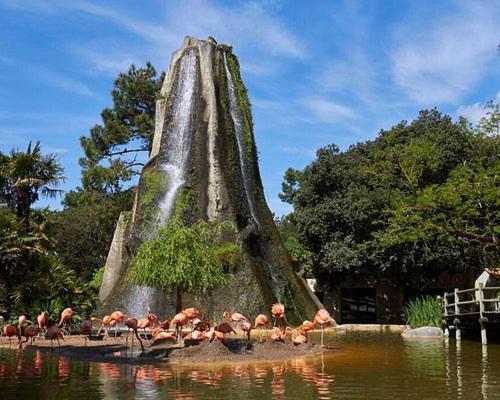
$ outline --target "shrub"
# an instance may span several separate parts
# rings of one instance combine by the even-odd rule
[[[417,298],[408,302],[404,309],[404,317],[407,324],[412,328],[424,326],[434,326],[438,327],[441,325],[442,315],[442,304],[440,298],[427,296],[423,297]]]

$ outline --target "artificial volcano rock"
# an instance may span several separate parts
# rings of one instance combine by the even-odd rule
[[[252,317],[261,312],[269,312],[271,304],[277,301],[285,303],[288,321],[297,322],[312,317],[320,304],[305,282],[294,270],[289,256],[285,249],[265,200],[258,165],[249,98],[241,78],[238,61],[230,46],[217,43],[214,39],[200,40],[187,36],[182,47],[173,54],[169,71],[165,79],[157,105],[155,133],[149,160],[142,171],[132,212],[120,216],[107,260],[102,286],[99,294],[102,310],[121,309],[131,315],[141,316],[150,309],[161,316],[173,315],[175,308],[175,295],[155,288],[128,285],[125,279],[127,269],[139,245],[150,237],[158,226],[167,223],[175,210],[180,191],[189,191],[191,200],[188,210],[188,221],[203,219],[211,222],[230,221],[236,225],[242,260],[232,273],[229,285],[206,294],[191,293],[184,296],[184,305],[196,305],[210,318],[220,319],[224,310],[236,310]]]

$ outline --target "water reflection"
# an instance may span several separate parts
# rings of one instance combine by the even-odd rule
[[[197,365],[193,367],[170,366],[162,364],[150,365],[113,364],[108,362],[94,363],[72,360],[55,352],[0,350],[0,386],[2,399],[134,399],[138,398],[187,399],[250,399],[284,398],[317,399],[341,398],[346,399],[387,399],[387,394],[407,399],[435,398],[488,399],[499,398],[500,376],[500,346],[492,344],[484,347],[477,343],[433,340],[429,341],[403,341],[399,336],[343,335],[328,338],[337,349],[324,355],[275,363],[220,365]]]

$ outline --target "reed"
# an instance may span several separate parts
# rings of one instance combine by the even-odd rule
[[[404,309],[404,317],[407,324],[412,328],[424,326],[433,326],[440,327],[442,316],[442,306],[440,298],[434,297],[426,296],[424,297],[420,297],[409,301]]]

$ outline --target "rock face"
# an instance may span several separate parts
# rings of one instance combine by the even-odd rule
[[[287,309],[287,318],[294,323],[313,316],[320,304],[305,282],[294,270],[289,256],[284,247],[265,200],[258,165],[250,105],[246,90],[240,76],[238,61],[230,46],[219,44],[213,39],[203,40],[186,37],[182,47],[173,54],[170,69],[162,86],[161,97],[157,102],[155,133],[149,160],[142,172],[131,217],[127,219],[120,218],[107,261],[100,296],[102,310],[121,309],[131,315],[143,316],[148,308],[162,316],[171,315],[175,310],[175,296],[155,288],[131,286],[124,282],[127,268],[138,246],[152,235],[155,227],[167,223],[175,210],[177,198],[181,190],[190,192],[189,217],[191,221],[202,219],[212,222],[230,221],[235,224],[242,257],[227,287],[215,290],[208,294],[187,293],[184,304],[198,306],[210,317],[220,318],[224,310],[237,310],[252,317],[261,312],[268,313],[273,302],[282,301]]]

